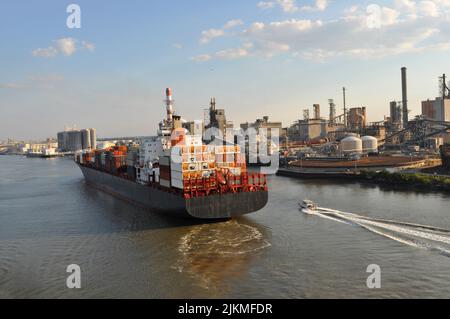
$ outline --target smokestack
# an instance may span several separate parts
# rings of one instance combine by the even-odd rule
[[[403,127],[407,129],[408,123],[408,106],[407,87],[407,69],[408,68],[404,67],[401,69],[402,79],[402,92],[403,116]]]
[[[344,127],[347,128],[347,118],[346,101],[346,89],[347,88],[343,87],[343,97],[344,113]]]
[[[335,124],[336,114],[336,107],[334,101],[335,100],[330,99],[329,102],[330,107],[329,112],[329,122],[330,126],[333,126]]]
[[[320,119],[320,106],[319,104],[315,104],[313,105],[314,111],[314,115],[315,119]]]
[[[166,88],[166,103],[167,117],[167,121],[172,122],[173,116],[173,106],[172,93],[172,89],[170,88]]]

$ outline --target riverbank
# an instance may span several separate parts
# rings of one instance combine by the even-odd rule
[[[439,175],[435,175],[420,173],[411,173],[399,172],[391,173],[385,170],[377,171],[364,170],[332,171],[325,170],[321,171],[302,170],[295,168],[280,168],[276,175],[280,176],[309,179],[338,179],[350,181],[373,183],[386,187],[427,190],[433,190],[450,192],[450,177]]]
[[[367,171],[361,171],[357,178],[361,179],[379,184],[394,186],[403,186],[403,187],[423,189],[425,187],[429,190],[437,190],[450,192],[450,177],[442,176],[437,176],[428,174],[418,173],[390,173],[386,171],[377,172]]]

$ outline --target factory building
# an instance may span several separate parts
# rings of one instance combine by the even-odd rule
[[[248,132],[250,129],[254,129],[256,133],[256,136],[254,140],[246,139],[245,144],[245,150],[247,161],[251,163],[257,160],[262,161],[258,158],[258,154],[269,155],[269,156],[273,154],[279,150],[279,145],[275,145],[272,140],[272,136],[276,135],[281,138],[284,132],[281,122],[270,122],[268,116],[264,116],[262,119],[258,119],[253,123],[249,123],[249,122],[241,124],[240,127],[244,132]],[[263,151],[260,149],[263,144],[265,148],[268,148]],[[282,139],[278,139],[277,142],[281,140]]]
[[[210,102],[210,107],[206,114],[207,115],[205,119],[205,129],[216,128],[220,131],[222,137],[226,137],[226,133],[227,129],[233,130],[233,125],[231,122],[227,122],[226,118],[225,111],[224,109],[217,109],[216,106],[216,99],[212,98]]]
[[[402,122],[403,120],[403,112],[401,103],[395,101],[391,101],[393,102],[390,102],[390,116],[388,120],[388,123],[392,130],[400,130],[403,126]]]
[[[58,132],[57,135],[58,149],[63,152],[76,152],[85,149],[95,149],[97,144],[96,137],[96,130],[91,128],[87,129],[78,130],[74,129],[66,130],[62,132]]]
[[[204,131],[204,122],[202,121],[196,120],[194,121],[190,121],[182,124],[183,128],[187,129],[191,135],[202,135],[202,134]]]
[[[347,120],[348,126],[349,129],[354,130],[361,130],[365,128],[367,124],[367,119],[366,108],[364,107],[357,107],[355,108],[351,108],[348,112]]]
[[[300,141],[307,141],[318,140],[323,139],[327,137],[327,129],[328,125],[326,120],[322,119],[309,119],[307,120],[300,120],[292,125],[288,130],[288,136],[290,140],[295,141],[295,140]]]
[[[441,97],[434,100],[428,100],[422,102],[422,115],[426,118],[432,120],[439,121],[443,121],[450,122],[450,99],[444,99]]]

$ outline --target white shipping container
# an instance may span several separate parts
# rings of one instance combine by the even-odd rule
[[[181,163],[173,163],[172,161],[171,168],[172,172],[182,172],[183,170],[183,164]]]
[[[202,140],[202,136],[200,135],[186,135],[184,138],[186,145],[190,146],[192,145],[196,146],[200,146],[203,145]]]
[[[172,171],[171,174],[172,181],[173,180],[183,180],[183,173],[181,172],[176,171]]]
[[[175,179],[172,179],[172,187],[179,189],[183,189],[183,181]]]

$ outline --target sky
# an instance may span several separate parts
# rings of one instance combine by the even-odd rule
[[[235,125],[267,116],[288,126],[303,116],[303,110],[317,103],[322,105],[322,116],[327,116],[328,99],[333,99],[342,113],[342,86],[347,87],[347,103],[349,107],[367,106],[369,121],[381,121],[389,111],[389,101],[401,101],[400,67],[407,66],[411,117],[420,113],[421,101],[438,96],[438,77],[446,72],[450,74],[450,0],[415,1],[411,0],[360,1],[352,0],[140,0],[121,1],[1,0],[0,8],[0,138],[37,139],[52,137],[68,126],[97,128],[99,137],[153,135],[165,112],[163,101],[166,87],[173,87],[176,112],[188,120],[202,119],[211,97],[216,97],[218,106],[226,109],[226,115]],[[67,9],[71,3],[80,7],[80,19],[73,20],[72,11]],[[80,28],[69,28],[67,22],[69,17],[69,26],[80,20]]]

